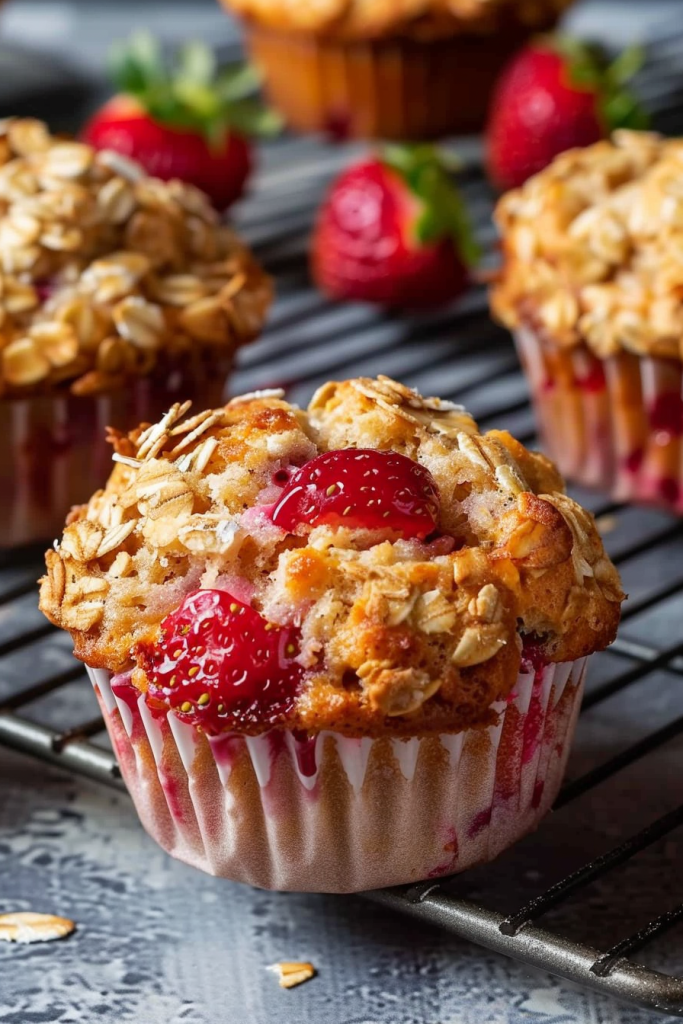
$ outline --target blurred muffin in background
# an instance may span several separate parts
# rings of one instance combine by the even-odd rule
[[[552,28],[571,0],[394,0],[326,0],[320,3],[293,3],[289,0],[223,0],[224,5],[244,18],[251,56],[261,71],[270,97],[295,130],[326,131],[337,137],[376,137],[396,139],[429,139],[452,133],[478,130],[484,122],[492,86],[504,62],[531,34]]]
[[[0,546],[5,548],[53,537],[70,506],[83,499],[101,482],[110,455],[101,438],[106,426],[129,427],[142,420],[154,422],[179,394],[202,405],[219,403],[236,347],[258,335],[271,299],[271,282],[230,229],[221,226],[205,195],[188,185],[146,177],[138,165],[114,153],[52,137],[43,123],[28,119],[11,119],[0,123],[0,423],[5,442],[0,463]]]
[[[619,131],[610,140],[560,155],[548,168],[502,198],[495,214],[502,234],[503,268],[492,293],[492,310],[513,331],[529,379],[539,424],[548,451],[568,479],[608,491],[615,499],[653,502],[683,513],[683,175],[683,141],[649,133]]]

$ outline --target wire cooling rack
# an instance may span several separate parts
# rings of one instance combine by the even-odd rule
[[[368,898],[579,984],[665,1014],[683,1017],[683,930],[673,931],[683,918],[683,844],[677,831],[683,823],[683,632],[683,523],[657,511],[622,507],[582,493],[578,497],[595,511],[610,553],[619,566],[630,596],[619,637],[611,650],[594,658],[567,782],[552,813],[539,830],[493,864],[450,880],[370,893]],[[335,149],[314,141],[284,140],[266,150],[255,194],[240,207],[236,223],[277,280],[279,297],[265,337],[242,353],[232,392],[283,385],[292,401],[306,402],[315,387],[332,377],[383,372],[423,390],[465,403],[484,427],[505,426],[528,444],[535,441],[527,391],[509,337],[488,319],[484,289],[475,289],[453,308],[420,318],[389,316],[358,305],[330,305],[311,287],[306,270],[306,240],[314,210],[332,173],[353,155],[353,148]],[[43,567],[38,551],[6,556],[0,567],[0,743],[122,789],[121,777],[82,667],[71,658],[68,637],[53,629],[38,613],[35,582]],[[652,62],[638,84],[663,131],[681,130],[683,37],[664,32],[651,46]],[[489,261],[495,263],[490,194],[481,173],[479,143],[472,139],[459,143],[461,186]]]

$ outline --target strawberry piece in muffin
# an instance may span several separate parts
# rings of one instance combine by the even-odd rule
[[[294,659],[298,651],[296,629],[278,628],[261,617],[255,610],[235,599],[223,590],[200,590],[189,595],[178,610],[162,620],[159,640],[138,645],[136,656],[148,679],[147,701],[152,707],[159,704],[173,709],[184,720],[201,727],[207,733],[217,733],[232,724],[255,721],[275,723],[290,709],[303,672]]]
[[[303,526],[315,527],[320,525],[389,530],[406,538],[424,538],[435,529],[438,516],[438,490],[430,472],[418,463],[398,453],[368,449],[349,449],[323,453],[297,471],[288,482],[273,512],[273,523],[290,532],[296,532]]]

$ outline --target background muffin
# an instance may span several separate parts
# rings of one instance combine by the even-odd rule
[[[492,309],[514,332],[529,379],[537,415],[546,446],[564,474],[580,483],[605,488],[616,498],[655,502],[683,512],[683,291],[683,140],[663,139],[654,134],[621,131],[608,141],[558,157],[546,170],[501,200],[496,215],[502,233],[504,260],[501,275],[492,292]]]
[[[52,536],[70,505],[85,498],[102,479],[108,457],[101,441],[105,425],[124,427],[145,420],[156,420],[180,392],[208,405],[219,402],[236,346],[257,336],[271,299],[271,283],[230,229],[222,226],[202,193],[177,181],[165,183],[146,177],[136,164],[108,151],[97,153],[89,146],[52,137],[41,122],[26,119],[4,121],[0,127],[0,420],[6,441],[0,461],[0,483],[8,497],[0,513],[0,546],[10,546]]]
[[[481,435],[467,412],[382,378],[326,385],[303,413],[275,394],[248,396],[183,422],[184,407],[176,407],[154,428],[114,437],[116,466],[106,487],[75,513],[60,543],[48,553],[40,606],[52,621],[72,631],[77,656],[88,664],[129,787],[145,827],[168,851],[204,870],[265,887],[335,891],[356,890],[443,874],[489,859],[538,823],[559,788],[580,699],[586,656],[614,639],[623,594],[590,516],[564,495],[554,467],[501,431]]]
[[[270,97],[295,129],[307,131],[324,130],[340,136],[380,137],[396,139],[426,139],[460,131],[474,131],[482,126],[494,80],[505,61],[533,32],[551,29],[570,0],[402,0],[390,4],[381,0],[327,0],[323,3],[292,3],[287,0],[223,0],[227,7],[244,17],[251,56],[262,71]]]

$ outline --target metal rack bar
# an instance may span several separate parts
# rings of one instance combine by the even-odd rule
[[[532,900],[514,914],[510,915],[499,926],[505,935],[514,936],[525,926],[534,921],[579,889],[595,880],[607,871],[624,863],[633,856],[683,824],[683,805],[674,811],[666,815],[623,843],[587,864],[551,887],[542,895]],[[565,802],[560,798],[559,804]]]
[[[489,949],[599,992],[619,998],[648,1009],[675,1016],[683,1016],[683,980],[653,971],[623,958],[617,960],[606,975],[598,975],[592,969],[601,959],[600,951],[584,945],[572,942],[547,930],[528,925],[516,936],[508,936],[500,929],[505,919],[503,915],[449,895],[438,885],[428,885],[423,893],[419,890],[414,894],[393,890],[382,890],[369,894],[369,898],[380,904],[469,939]]]

